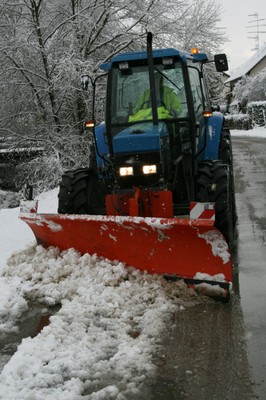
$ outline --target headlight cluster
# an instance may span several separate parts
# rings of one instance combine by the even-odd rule
[[[142,168],[142,173],[146,175],[149,174],[153,174],[157,173],[157,166],[155,165],[144,165]],[[122,176],[130,176],[134,175],[134,171],[132,166],[128,167],[120,167],[119,170],[119,175]]]
[[[142,168],[143,174],[153,174],[157,172],[157,168],[156,165],[144,165]]]
[[[121,167],[119,170],[119,175],[122,176],[128,176],[133,175],[133,167]]]

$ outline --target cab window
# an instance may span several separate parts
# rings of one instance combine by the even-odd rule
[[[203,114],[204,106],[204,99],[201,86],[201,82],[199,72],[196,68],[191,67],[189,68],[188,68],[191,87],[191,89],[193,100],[194,110],[197,122],[199,122]]]

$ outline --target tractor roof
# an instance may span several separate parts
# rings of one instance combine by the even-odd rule
[[[165,49],[154,49],[152,53],[153,53],[153,58],[175,57],[179,57],[184,62],[190,60],[193,62],[206,62],[208,59],[206,54],[204,53],[191,54],[191,53],[184,51],[177,50],[173,48],[167,48]],[[106,71],[110,70],[113,63],[138,60],[143,60],[147,59],[147,51],[138,51],[136,52],[132,52],[122,53],[115,56],[111,59],[111,62],[105,63],[100,65],[100,68]]]

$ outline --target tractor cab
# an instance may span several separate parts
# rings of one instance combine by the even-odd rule
[[[121,188],[129,188],[135,185],[142,186],[154,186],[168,188],[172,185],[178,170],[182,170],[179,164],[183,164],[182,173],[186,175],[183,180],[187,180],[189,176],[193,175],[193,163],[190,159],[195,158],[200,146],[204,146],[204,128],[205,124],[204,111],[210,107],[203,80],[200,67],[203,60],[207,60],[207,56],[201,54],[200,64],[195,62],[195,56],[172,49],[152,50],[152,67],[146,52],[125,53],[114,57],[111,64],[101,66],[108,71],[107,99],[106,110],[106,130],[110,155],[115,168],[118,183]],[[188,193],[185,198],[188,202]]]
[[[126,123],[127,124],[145,121],[152,120],[152,96],[154,96],[155,103],[159,120],[171,120],[188,116],[185,86],[181,63],[171,58],[166,59],[172,64],[165,66],[163,60],[159,58],[154,66],[154,92],[151,87],[148,66],[146,60],[146,66],[143,61],[139,62],[138,60],[114,63],[112,71],[112,76],[110,84],[110,96],[109,100],[111,105],[109,109],[110,115],[110,121],[113,129],[118,124]],[[112,130],[115,134],[116,129]]]

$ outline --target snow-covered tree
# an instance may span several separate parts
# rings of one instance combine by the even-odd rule
[[[48,176],[53,187],[60,179],[63,169],[88,164],[88,140],[83,131],[83,122],[85,115],[89,114],[88,104],[80,85],[80,76],[86,72],[96,74],[99,65],[121,51],[141,49],[147,45],[145,39],[147,31],[152,31],[154,35],[154,46],[159,47],[169,46],[187,50],[196,45],[203,51],[214,52],[226,40],[217,26],[219,21],[221,9],[215,0],[170,0],[166,2],[162,0],[19,0],[0,1],[0,35],[1,100],[0,135],[12,135],[16,144],[26,142],[28,146],[38,144],[44,148],[43,156],[36,160],[25,175],[32,171],[40,177],[34,177],[34,181],[44,179]],[[98,102],[103,107],[103,90]]]
[[[212,106],[225,106],[227,103],[226,97],[224,93],[224,84],[223,82],[221,73],[216,71],[215,67],[213,63],[212,63],[205,65],[205,74],[209,93],[211,101]]]
[[[266,67],[262,71],[254,76],[245,76],[239,81],[236,84],[233,91],[233,101],[239,104],[240,111],[244,113],[246,112],[247,104],[251,102],[258,101],[266,101]]]

